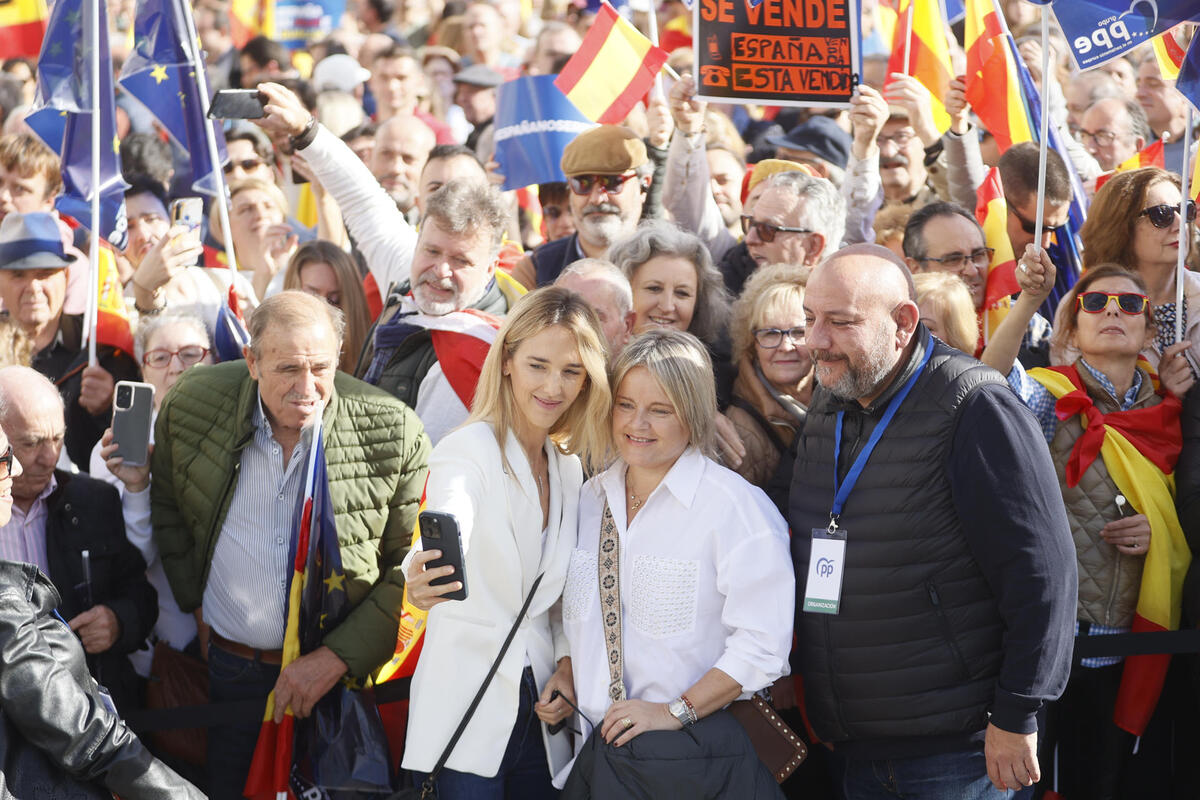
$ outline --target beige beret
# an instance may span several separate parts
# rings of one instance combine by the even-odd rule
[[[601,125],[580,134],[564,148],[561,164],[564,174],[569,177],[588,174],[622,174],[647,162],[647,156],[645,146],[639,137],[626,127],[614,125]]]

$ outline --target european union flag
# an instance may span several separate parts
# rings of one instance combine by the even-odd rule
[[[1196,109],[1200,111],[1200,35],[1195,35],[1192,40],[1181,67],[1175,87],[1187,98]]]
[[[210,125],[216,137],[219,159],[225,159],[225,144],[222,129],[204,116],[195,70],[204,68],[193,63],[190,48],[186,47],[188,27],[184,14],[191,13],[179,0],[141,0],[134,25],[134,48],[124,65],[119,82],[123,89],[140,102],[156,117],[179,147],[187,153],[192,167],[193,189],[215,197],[218,191],[204,126]]]
[[[64,193],[56,201],[57,208],[87,226],[91,225],[90,202],[94,191],[99,191],[101,199],[101,236],[118,249],[124,249],[127,235],[124,195],[127,184],[122,180],[115,120],[115,105],[105,0],[99,0],[99,25],[93,36],[94,22],[78,3],[60,2],[54,3],[38,63],[39,107],[28,121],[33,129],[62,159]],[[99,45],[100,115],[100,178],[98,186],[93,186],[91,155],[92,134],[91,129],[92,99],[91,44],[95,40]]]

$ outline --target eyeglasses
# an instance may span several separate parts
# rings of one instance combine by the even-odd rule
[[[751,231],[757,229],[759,239],[764,243],[772,243],[778,233],[796,233],[809,234],[815,231],[802,228],[780,226],[755,220],[752,216],[742,214],[741,219],[743,229],[746,235],[750,235]]]
[[[13,466],[15,459],[14,449],[10,443],[4,455],[0,455],[0,463],[3,467],[3,478],[11,477],[13,472]]]
[[[899,149],[904,149],[915,136],[915,131],[909,130],[902,130],[890,136],[877,135],[876,143],[881,149],[885,143],[892,143]]]
[[[782,343],[785,336],[794,346],[803,344],[805,333],[805,327],[800,326],[787,329],[769,328],[755,329],[754,336],[756,343],[763,348],[772,349],[778,348]]]
[[[230,174],[237,168],[241,168],[244,172],[248,172],[258,168],[265,163],[262,159],[256,158],[251,158],[238,161],[231,160],[224,165],[223,170],[225,174]]]
[[[974,250],[968,254],[960,253],[953,253],[943,257],[922,257],[914,260],[924,262],[931,261],[939,264],[954,271],[961,271],[969,261],[974,267],[984,267],[989,265],[995,250],[989,247],[985,247]]]
[[[1156,228],[1167,229],[1173,222],[1180,209],[1178,205],[1160,204],[1143,209],[1137,216],[1146,216]],[[1197,214],[1197,209],[1195,201],[1189,200],[1186,207],[1186,222],[1191,223],[1195,221]]]
[[[1120,311],[1129,315],[1138,315],[1144,313],[1149,301],[1146,295],[1138,293],[1111,293],[1099,291],[1082,292],[1078,297],[1078,306],[1087,313],[1096,314],[1106,311],[1112,299],[1116,299]]]
[[[1093,132],[1080,128],[1078,131],[1079,140],[1085,144],[1090,140],[1094,145],[1102,147],[1109,147],[1120,136],[1126,135],[1103,129]]]
[[[184,347],[176,351],[172,351],[160,348],[149,351],[144,354],[142,361],[143,365],[159,369],[166,368],[174,357],[178,356],[179,360],[184,367],[189,367],[203,360],[209,351],[206,347],[196,345]]]
[[[1032,220],[1027,219],[1016,210],[1012,202],[1006,198],[1006,203],[1008,211],[1020,222],[1022,230],[1029,235],[1036,235],[1036,222]],[[1066,226],[1066,222],[1055,226],[1047,225],[1043,223],[1042,233],[1057,233]]]
[[[589,196],[597,186],[601,187],[605,193],[612,195],[621,192],[625,183],[632,178],[636,177],[636,173],[619,175],[584,175],[574,176],[567,179],[568,184],[573,193],[583,196]]]

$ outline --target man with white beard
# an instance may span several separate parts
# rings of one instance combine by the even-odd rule
[[[567,265],[584,258],[606,259],[610,245],[632,234],[637,228],[653,172],[643,141],[627,128],[614,125],[601,125],[578,135],[564,150],[561,165],[568,182],[570,212],[575,221],[576,232],[572,235],[543,244],[524,257],[512,271],[512,276],[529,289],[553,283]]]

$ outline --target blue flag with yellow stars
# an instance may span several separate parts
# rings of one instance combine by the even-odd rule
[[[38,136],[61,157],[64,192],[56,201],[57,208],[87,227],[91,226],[90,202],[94,191],[99,191],[101,200],[100,235],[116,248],[123,249],[128,238],[123,191],[128,187],[122,179],[115,119],[115,102],[105,0],[99,0],[98,35],[94,35],[93,21],[80,3],[62,2],[54,3],[37,66],[39,97],[37,108],[27,121]],[[98,41],[100,92],[100,166],[98,186],[93,186],[91,149],[92,141],[91,121],[92,107],[91,45]]]
[[[224,135],[219,125],[205,118],[196,76],[196,66],[186,45],[189,27],[184,15],[192,12],[179,0],[140,0],[134,25],[134,47],[123,67],[119,81],[122,88],[141,103],[155,116],[178,146],[187,153],[191,165],[194,190],[212,196],[217,194],[217,181],[211,159],[204,126],[209,125],[215,134],[219,160],[225,159]]]

